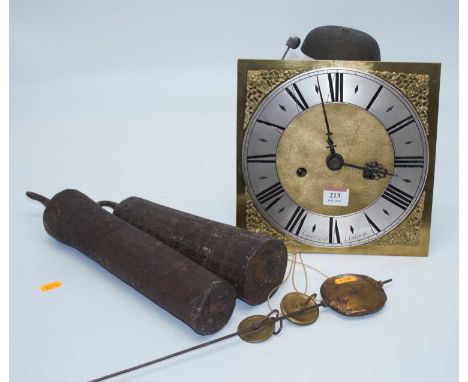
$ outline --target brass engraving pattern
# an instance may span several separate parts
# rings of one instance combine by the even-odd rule
[[[388,82],[396,87],[406,96],[418,113],[421,120],[426,131],[426,134],[429,135],[428,117],[429,93],[429,75],[413,73],[401,73],[382,71],[374,71],[370,70],[369,73],[378,77]]]
[[[308,70],[309,69],[297,70],[291,70],[268,70],[248,71],[247,76],[247,84],[246,101],[244,125],[244,130],[246,129],[251,117],[258,105],[268,93],[272,91],[276,86],[297,75]]]
[[[246,206],[246,218],[247,230],[268,235],[278,239],[282,240],[288,248],[296,246],[300,243],[274,229],[271,225],[267,223],[257,210],[246,189],[245,188]]]
[[[407,245],[412,246],[417,246],[419,243],[419,237],[420,225],[422,220],[424,207],[425,195],[425,190],[421,195],[421,196],[418,202],[412,211],[404,221],[394,229],[387,234],[369,243],[365,244],[367,246],[371,245],[378,246]]]
[[[428,115],[429,93],[429,75],[414,73],[400,73],[385,71],[366,70],[371,74],[379,77],[398,88],[409,100],[419,115],[427,134],[429,135]],[[250,118],[259,104],[265,97],[270,92],[278,85],[295,76],[311,69],[288,69],[286,70],[249,70],[247,74],[245,115],[243,129],[247,128]],[[363,246],[391,246],[396,245],[419,246],[419,235],[424,209],[425,192],[424,191],[413,210],[403,222],[387,234]],[[246,225],[248,230],[269,235],[282,240],[287,246],[289,251],[294,251],[295,247],[303,247],[303,244],[284,235],[272,227],[261,215],[257,210],[245,188],[246,212]]]

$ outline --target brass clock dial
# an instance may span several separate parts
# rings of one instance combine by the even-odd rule
[[[247,190],[257,209],[269,223],[281,232],[305,244],[321,247],[349,247],[367,243],[389,232],[405,219],[415,206],[423,190],[428,172],[429,151],[426,133],[417,113],[404,95],[393,86],[380,78],[360,70],[332,67],[307,71],[284,82],[263,99],[253,114],[246,130],[242,150],[242,169]]]

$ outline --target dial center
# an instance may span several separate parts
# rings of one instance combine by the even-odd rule
[[[343,157],[339,154],[334,153],[336,154],[331,154],[327,156],[326,160],[326,164],[329,169],[333,171],[335,171],[339,170],[343,167],[344,161]]]
[[[384,191],[390,181],[391,176],[371,180],[363,177],[363,170],[343,166],[344,162],[363,166],[371,162],[377,162],[390,172],[393,172],[394,151],[390,137],[382,124],[370,113],[360,107],[344,103],[325,103],[336,152],[335,154],[330,154],[327,141],[326,129],[321,105],[314,106],[299,114],[287,127],[282,135],[277,148],[276,157],[277,173],[282,185],[291,198],[302,207],[314,212],[325,215],[338,216],[357,212],[371,205]],[[349,189],[349,201],[348,206],[323,205],[323,192],[328,189]],[[297,169],[307,169],[307,176],[301,176],[303,172]]]

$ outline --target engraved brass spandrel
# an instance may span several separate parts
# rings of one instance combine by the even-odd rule
[[[263,217],[258,211],[255,207],[253,202],[250,197],[247,190],[244,190],[245,194],[244,195],[246,207],[246,228],[251,231],[264,234],[282,240],[290,251],[290,248],[294,248],[301,245],[300,243],[274,229],[271,225],[267,223]]]
[[[400,245],[403,243],[407,246],[417,247],[420,241],[420,234],[422,227],[422,223],[426,193],[424,191],[421,195],[420,199],[407,218],[398,226],[386,235],[376,239],[373,242],[365,244],[365,246],[387,246]]]
[[[429,135],[428,115],[429,95],[429,75],[414,73],[401,73],[385,71],[377,71],[371,70],[369,73],[379,77],[398,88],[406,97],[411,103],[418,113],[427,135]]]
[[[254,71],[248,71],[247,76],[247,82],[246,103],[245,108],[244,129],[246,129],[252,115],[256,108],[264,97],[277,86],[288,79],[305,71],[306,70],[256,70]]]

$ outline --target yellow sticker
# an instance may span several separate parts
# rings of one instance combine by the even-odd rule
[[[45,292],[49,291],[53,289],[55,289],[61,286],[63,284],[59,281],[54,281],[46,284],[44,284],[39,288],[44,292]]]
[[[348,275],[343,277],[342,277],[335,280],[335,283],[338,284],[342,284],[350,282],[353,282],[357,280],[356,276]]]

